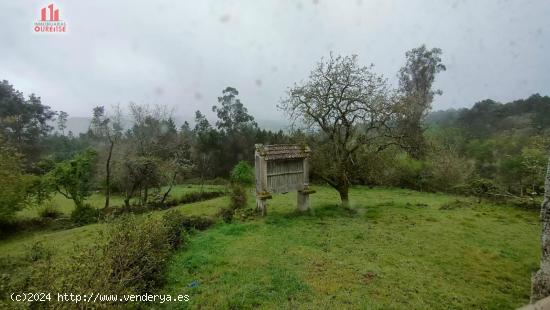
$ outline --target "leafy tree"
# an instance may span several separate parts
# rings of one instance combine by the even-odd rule
[[[59,111],[58,113],[57,120],[57,125],[59,130],[61,131],[62,135],[65,135],[65,130],[67,127],[67,125],[68,113],[67,113],[63,111]]]
[[[166,171],[169,176],[167,184],[169,184],[168,188],[162,196],[160,202],[162,205],[170,193],[175,182],[177,177],[188,173],[194,168],[194,164],[191,159],[190,144],[185,136],[180,136],[177,142],[173,144],[174,147],[171,151],[170,158],[162,171]]]
[[[0,223],[4,223],[12,219],[16,212],[22,209],[25,205],[28,189],[31,184],[32,179],[29,175],[25,175],[22,169],[22,157],[15,149],[7,145],[6,145],[0,135],[0,219]]]
[[[195,125],[192,132],[194,137],[193,159],[196,163],[196,167],[201,183],[204,182],[205,177],[212,177],[216,171],[214,165],[216,159],[221,147],[220,142],[219,133],[212,127],[207,119],[200,111],[195,111]]]
[[[67,198],[73,200],[77,208],[81,208],[84,207],[84,200],[91,194],[92,184],[92,174],[93,162],[97,154],[93,149],[89,149],[84,152],[75,155],[72,159],[56,164],[55,168],[48,173],[51,183],[55,190]]]
[[[425,154],[426,143],[423,134],[424,129],[423,124],[424,119],[430,110],[434,95],[443,93],[439,90],[433,90],[432,88],[435,77],[439,72],[446,70],[446,68],[441,61],[442,50],[438,48],[428,49],[423,45],[406,52],[406,63],[400,70],[398,75],[399,79],[399,89],[402,96],[402,113],[403,117],[399,119],[398,125],[404,138],[402,142],[409,154],[414,158],[419,159]]]
[[[362,66],[358,64],[357,56],[335,57],[331,54],[329,59],[319,62],[310,75],[308,81],[300,85],[295,84],[288,92],[288,98],[283,101],[280,107],[288,113],[295,122],[299,121],[307,127],[321,132],[318,148],[313,153],[314,172],[339,192],[343,207],[347,207],[349,202],[348,193],[351,182],[350,178],[355,168],[354,155],[362,148],[369,147],[378,151],[396,143],[391,137],[390,126],[395,119],[395,103],[389,91],[387,83],[383,77],[372,72],[372,66]]]
[[[249,163],[245,161],[241,161],[232,169],[231,174],[231,178],[232,182],[245,186],[253,185],[254,181],[254,174],[253,169]]]
[[[252,161],[255,135],[258,130],[257,124],[246,108],[238,97],[239,93],[234,87],[228,87],[222,91],[222,96],[218,98],[218,106],[213,106],[212,109],[217,115],[218,119],[215,124],[218,130],[219,147],[223,155],[224,159],[217,162],[218,174],[227,176],[234,165],[241,160],[247,160]]]
[[[541,148],[528,147],[524,147],[521,152],[521,161],[523,173],[525,175],[526,183],[530,185],[530,194],[536,194],[538,188],[543,188],[544,172],[546,165],[547,153]]]
[[[452,148],[440,145],[436,145],[433,150],[430,150],[427,155],[426,166],[424,173],[424,182],[427,189],[435,191],[454,192],[457,187],[464,187],[471,176],[473,172],[473,165],[472,161],[458,155],[457,151]]]
[[[148,202],[148,194],[150,188],[159,188],[162,183],[162,174],[160,170],[160,162],[157,158],[150,156],[135,156],[127,154],[125,156],[125,160],[117,171],[115,180],[117,183],[119,188],[123,190],[125,207],[130,208],[130,200],[137,195],[140,203],[142,206]]]
[[[55,112],[51,110],[49,106],[41,104],[40,98],[32,94],[26,100],[20,91],[15,90],[13,86],[7,81],[3,80],[0,84],[0,132],[5,138],[7,143],[16,148],[25,158],[27,170],[32,168],[32,164],[37,161],[40,157],[43,146],[40,142],[42,138],[50,132],[52,128],[48,123],[55,117]]]
[[[219,106],[213,106],[212,111],[216,113],[218,117],[218,121],[216,123],[217,128],[225,133],[232,133],[250,127],[257,127],[253,117],[248,112],[238,97],[239,93],[234,87],[227,87],[222,92],[222,96],[218,98]]]

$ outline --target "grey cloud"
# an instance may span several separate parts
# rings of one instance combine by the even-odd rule
[[[243,101],[258,119],[282,119],[282,115],[275,107],[287,87],[306,78],[314,63],[331,51],[346,54],[357,53],[364,64],[374,63],[376,71],[383,74],[395,83],[395,74],[403,62],[405,51],[424,43],[442,48],[448,69],[438,79],[436,86],[445,92],[434,103],[435,109],[466,106],[486,98],[504,101],[525,97],[533,93],[550,94],[550,30],[546,20],[550,13],[550,4],[546,1],[327,1],[105,1],[57,1],[61,18],[67,21],[69,33],[61,35],[37,35],[32,32],[32,25],[39,15],[39,10],[51,2],[2,0],[0,17],[4,24],[0,29],[0,57],[1,79],[6,79],[27,94],[33,92],[39,94],[45,103],[57,110],[65,110],[73,116],[89,116],[93,106],[133,102],[170,105],[181,118],[192,118],[193,111],[199,109],[207,114],[224,87],[230,85],[239,89]]]

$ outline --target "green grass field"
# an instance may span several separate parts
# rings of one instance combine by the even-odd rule
[[[334,202],[338,201],[336,192],[320,187],[318,193],[312,196],[312,212],[302,215],[294,213],[296,194],[278,195],[270,202],[269,215],[264,219],[218,226],[195,236],[187,249],[181,251],[173,257],[166,292],[175,293],[187,292],[191,297],[188,308],[229,308],[236,309],[259,308],[283,309],[288,308],[323,309],[512,309],[529,302],[531,273],[537,269],[539,254],[539,225],[537,212],[506,207],[478,204],[473,200],[440,194],[428,194],[405,190],[356,188],[351,191],[354,212],[343,211]],[[189,288],[188,283],[198,281],[198,288]],[[451,207],[439,209],[451,201]]]
[[[311,196],[312,210],[304,214],[295,213],[296,194],[276,195],[269,201],[268,216],[243,222],[237,221],[231,224],[220,223],[208,230],[194,234],[186,247],[173,255],[163,293],[190,294],[190,303],[163,305],[168,308],[241,309],[256,308],[359,309],[510,309],[529,303],[530,275],[538,268],[540,227],[537,211],[478,203],[473,199],[440,194],[426,194],[407,190],[358,187],[351,190],[352,212],[337,207],[338,197],[334,190],[324,187],[317,187],[318,192]],[[68,230],[37,232],[13,236],[0,242],[0,258],[23,256],[33,242],[40,241],[55,249],[55,256],[64,257],[76,245],[90,242],[106,224],[95,224]],[[215,215],[220,208],[228,204],[228,196],[176,207],[181,212],[190,215]],[[196,288],[188,287],[193,280],[199,284]],[[254,205],[253,197],[249,197],[250,208]],[[166,211],[154,211],[159,215]]]
[[[49,231],[51,230],[25,232],[14,235],[10,235],[7,239],[0,239],[0,258],[8,256],[16,257],[22,255],[36,242],[41,242],[50,247],[56,249],[55,255],[63,256],[68,252],[76,245],[88,244],[99,232],[106,224],[93,224],[80,227],[64,230]],[[181,205],[175,208],[182,210],[183,214],[194,215],[212,215],[216,213],[219,208],[225,204],[226,197],[223,197],[203,202]],[[170,196],[178,197],[184,194],[201,190],[208,191],[213,191],[222,190],[223,186],[211,185],[206,185],[202,187],[199,185],[178,185],[173,188]],[[53,198],[58,210],[60,210],[64,215],[69,216],[74,207],[74,203],[62,196],[58,195]],[[18,215],[20,219],[37,217],[39,208],[31,208],[23,209]],[[98,208],[102,208],[104,201],[104,196],[97,194],[93,194],[87,202]],[[112,205],[118,205],[122,204],[122,198],[114,196],[112,200]],[[155,211],[154,213],[159,215],[167,211]]]

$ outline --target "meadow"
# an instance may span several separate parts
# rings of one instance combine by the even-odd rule
[[[187,245],[172,256],[162,292],[173,294],[190,294],[190,302],[163,304],[164,308],[279,309],[284,308],[381,309],[420,309],[435,308],[458,309],[510,309],[529,303],[530,276],[538,267],[540,226],[537,211],[486,203],[472,198],[399,189],[355,187],[351,190],[351,209],[346,211],[336,204],[338,193],[326,187],[316,187],[317,191],[311,198],[311,211],[302,214],[295,212],[296,194],[275,195],[269,202],[268,216],[224,223],[220,221],[210,229],[192,234]],[[108,223],[101,223],[66,230],[38,232],[15,236],[0,241],[0,260],[14,259],[21,262],[34,242],[40,241],[56,250],[54,256],[61,258],[69,254],[76,245],[90,243]],[[228,196],[179,206],[177,210],[187,215],[215,216],[220,208],[229,204]],[[22,264],[8,267],[22,273],[32,266]],[[249,207],[255,206],[253,198],[249,195]],[[154,217],[167,211],[153,211]],[[14,272],[5,266],[2,272]]]
[[[194,237],[187,249],[178,252],[172,260],[166,292],[186,292],[192,296],[187,308],[216,308],[239,309],[265,308],[352,309],[512,309],[529,302],[530,276],[537,268],[539,256],[539,227],[538,213],[530,210],[480,203],[476,200],[442,194],[428,194],[408,190],[356,187],[351,192],[352,210],[348,211],[328,202],[337,201],[336,192],[322,187],[312,198],[312,210],[305,215],[294,212],[296,194],[278,195],[271,201],[268,217],[229,225],[219,225]],[[194,281],[199,284],[193,288],[188,287]]]

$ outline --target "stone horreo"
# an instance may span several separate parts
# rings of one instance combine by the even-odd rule
[[[310,155],[310,150],[308,146],[304,145],[291,144],[271,145],[255,144],[255,161],[256,195],[257,207],[263,216],[267,213],[267,199],[271,199],[273,193],[286,193],[292,191],[297,191],[297,208],[301,211],[305,211],[309,209],[309,194],[316,192],[309,187],[309,172],[308,162]]]

